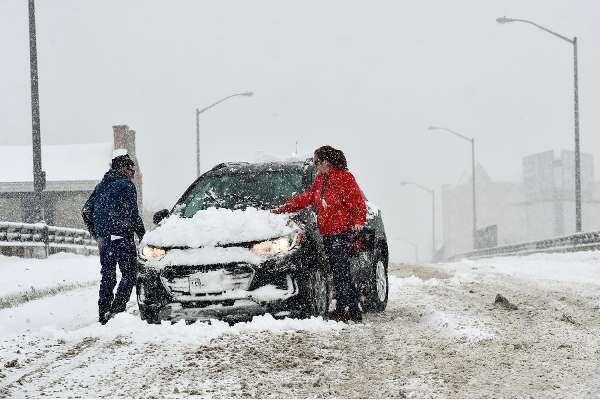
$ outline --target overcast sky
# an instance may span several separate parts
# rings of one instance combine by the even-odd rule
[[[195,110],[230,94],[251,89],[256,96],[234,98],[200,115],[203,171],[221,161],[252,160],[258,151],[286,156],[292,153],[298,140],[300,153],[310,154],[319,145],[330,144],[345,151],[350,168],[370,199],[382,208],[388,237],[418,242],[425,257],[430,245],[430,209],[427,194],[410,187],[399,187],[396,182],[408,179],[439,190],[442,184],[463,181],[470,173],[470,145],[448,134],[427,132],[428,125],[442,125],[476,138],[477,159],[494,180],[521,180],[521,157],[535,152],[573,148],[573,112],[572,45],[525,24],[496,24],[498,16],[529,19],[569,37],[579,37],[581,137],[582,150],[600,160],[600,46],[600,2],[594,0],[482,1],[116,1],[36,0],[42,143],[50,144],[112,141],[112,124],[127,124],[138,133],[138,156],[144,176],[144,201],[151,207],[170,206],[195,177]],[[27,0],[1,0],[0,5],[0,145],[31,144],[31,128]],[[391,244],[393,259],[412,258],[412,249],[399,240]]]

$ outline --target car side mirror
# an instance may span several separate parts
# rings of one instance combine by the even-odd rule
[[[164,219],[169,215],[169,211],[166,209],[164,209],[157,212],[153,215],[153,222],[156,226],[157,225]]]

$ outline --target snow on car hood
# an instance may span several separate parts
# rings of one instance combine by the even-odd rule
[[[183,218],[178,215],[174,214],[166,219],[155,229],[144,236],[142,245],[146,244],[161,247],[188,247],[192,248],[213,247],[220,245],[266,240],[287,235],[294,231],[294,226],[290,221],[289,215],[283,214],[274,214],[268,211],[254,208],[248,208],[244,210],[233,210],[221,208],[210,208],[206,210],[200,210],[191,218]]]

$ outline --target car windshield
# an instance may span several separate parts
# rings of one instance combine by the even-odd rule
[[[192,189],[181,203],[180,213],[181,217],[191,217],[198,211],[212,207],[234,209],[243,209],[249,207],[268,209],[276,207],[282,204],[289,198],[301,192],[302,188],[302,171],[260,171],[262,172],[228,174],[217,176],[209,176],[200,180]]]

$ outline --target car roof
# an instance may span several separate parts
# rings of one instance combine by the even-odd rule
[[[243,174],[250,173],[258,173],[263,172],[278,171],[299,172],[304,170],[313,161],[309,159],[305,161],[298,160],[286,161],[264,162],[251,163],[247,162],[231,162],[218,164],[205,174],[205,176],[214,176],[225,175],[235,173]]]

